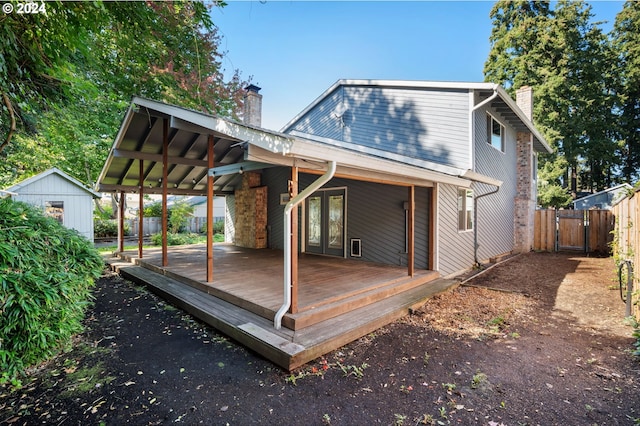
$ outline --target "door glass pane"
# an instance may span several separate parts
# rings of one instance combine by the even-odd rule
[[[329,213],[328,236],[328,248],[335,249],[339,249],[343,248],[343,195],[331,195],[329,198]]]
[[[308,198],[308,245],[312,246],[319,247],[321,243],[321,207],[322,205],[320,196],[313,196]]]

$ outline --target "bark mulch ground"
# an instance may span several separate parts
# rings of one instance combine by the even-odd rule
[[[640,362],[629,353],[632,347],[631,328],[623,324],[624,306],[618,296],[612,259],[573,255],[532,253],[512,258],[470,279],[469,284],[433,299],[407,317],[288,374],[147,292],[114,275],[104,275],[95,286],[95,305],[88,313],[85,330],[70,350],[32,371],[21,390],[0,389],[0,423],[23,425],[213,424],[350,425],[371,424],[394,425],[640,425]]]

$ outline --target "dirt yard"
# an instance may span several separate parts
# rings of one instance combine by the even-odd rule
[[[0,388],[0,423],[23,425],[215,424],[348,425],[374,424],[391,425],[640,425],[640,361],[631,357],[631,328],[623,324],[624,305],[619,298],[612,259],[561,254],[530,254],[514,257],[478,275],[460,288],[431,300],[409,316],[289,374],[142,290],[111,274],[97,282],[94,305],[86,321],[86,332],[78,338],[72,349],[34,371],[18,392]]]

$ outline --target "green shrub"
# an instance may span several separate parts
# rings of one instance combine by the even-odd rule
[[[162,217],[162,203],[158,201],[159,202],[154,202],[144,207],[143,211],[144,217]]]
[[[91,243],[77,232],[64,227],[55,220],[44,216],[41,211],[24,203],[3,199],[0,203],[0,369],[3,373],[0,381],[12,380],[27,367],[49,357],[62,347],[70,343],[71,337],[82,330],[81,322],[91,298],[90,289],[95,278],[99,277],[103,268],[103,261]]]
[[[117,220],[113,219],[94,219],[94,236],[98,238],[103,237],[117,237],[118,227]],[[124,235],[130,235],[130,226],[128,222],[124,222]]]
[[[102,205],[102,210],[95,208],[93,213],[94,219],[103,219],[105,220],[109,219],[113,219],[115,216],[113,212],[113,209],[111,205]]]
[[[225,223],[224,219],[219,219],[214,222],[213,226],[213,230],[214,234],[224,234],[225,230]],[[207,232],[207,225],[205,222],[200,228],[200,233],[204,233],[203,234]]]
[[[199,235],[194,233],[182,234],[171,233],[167,233],[167,245],[170,246],[180,245],[193,244],[201,242],[202,237]],[[158,233],[151,236],[151,240],[152,244],[157,245],[162,245],[162,234]]]
[[[180,201],[175,202],[173,206],[169,210],[169,217],[168,217],[170,232],[176,234],[184,230],[187,224],[188,218],[193,215],[194,207],[184,201],[180,200]]]

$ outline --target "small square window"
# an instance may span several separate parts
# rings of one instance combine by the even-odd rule
[[[506,151],[505,150],[505,130],[504,126],[493,117],[487,113],[487,130],[488,138],[487,142],[492,146],[502,152]]]

